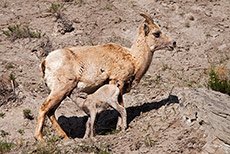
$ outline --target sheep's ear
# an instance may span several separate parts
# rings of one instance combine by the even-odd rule
[[[150,31],[150,30],[149,26],[146,24],[144,24],[143,29],[146,37],[149,33]]]

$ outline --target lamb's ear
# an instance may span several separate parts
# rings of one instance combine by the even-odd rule
[[[150,31],[150,30],[149,26],[146,24],[144,24],[143,29],[146,37],[149,33]]]

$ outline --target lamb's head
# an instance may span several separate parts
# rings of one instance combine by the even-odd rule
[[[141,26],[139,32],[143,34],[141,35],[144,35],[146,41],[151,51],[153,52],[157,50],[166,49],[173,50],[176,46],[176,42],[171,40],[169,37],[162,33],[160,29],[154,22],[150,15],[146,13],[141,13],[140,15],[145,18],[145,20]]]

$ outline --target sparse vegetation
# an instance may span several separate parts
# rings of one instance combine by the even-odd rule
[[[88,153],[103,154],[109,154],[109,152],[101,146],[93,145],[79,144],[81,145],[79,145],[73,149],[75,151],[73,152],[80,153]]]
[[[53,13],[57,13],[61,11],[62,11],[63,7],[64,7],[64,3],[62,4],[51,3],[51,5],[49,9],[48,8],[48,12]]]
[[[33,115],[31,115],[31,110],[29,109],[24,109],[23,112],[24,118],[31,120],[35,119],[33,117]]]
[[[219,66],[219,68],[218,66],[216,70],[215,67],[211,67],[211,72],[210,70],[209,76],[208,87],[212,89],[213,90],[218,91],[222,93],[226,93],[226,94],[230,95],[230,84],[229,75],[227,70],[226,67],[223,66]]]
[[[41,144],[41,143],[36,145],[35,148],[32,153],[43,154],[61,154],[61,150],[56,146],[56,142],[54,143],[49,143]]]
[[[64,9],[64,3],[62,4],[51,3],[51,5],[48,10],[48,12],[52,13],[56,18],[57,19],[55,20],[60,19],[63,17],[63,13],[62,12]]]
[[[5,113],[0,113],[0,117],[3,118],[5,117]]]
[[[16,39],[25,38],[41,38],[41,32],[39,31],[31,31],[31,29],[27,26],[21,27],[18,25],[13,25],[15,26],[10,26],[9,25],[8,30],[4,30],[2,31],[4,35],[6,35],[12,42],[16,40]]]
[[[186,28],[190,28],[190,23],[188,22],[186,22],[185,25]]]
[[[5,141],[0,141],[0,153],[2,154],[10,151],[15,145],[13,143],[9,143]]]
[[[26,134],[24,133],[26,132],[22,129],[19,129],[18,132],[19,133],[22,135]]]
[[[145,138],[144,142],[147,147],[152,147],[157,144],[157,141],[151,139],[151,138],[148,134]]]
[[[6,69],[9,69],[14,68],[14,65],[11,63],[7,63],[5,66]]]
[[[0,133],[1,137],[5,138],[3,137],[5,137],[11,134],[9,134],[9,133],[3,130],[1,130],[1,135]]]

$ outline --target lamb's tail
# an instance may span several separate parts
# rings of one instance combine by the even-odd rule
[[[46,61],[46,60],[43,60],[40,66],[40,72],[42,76],[43,79],[45,75]]]

